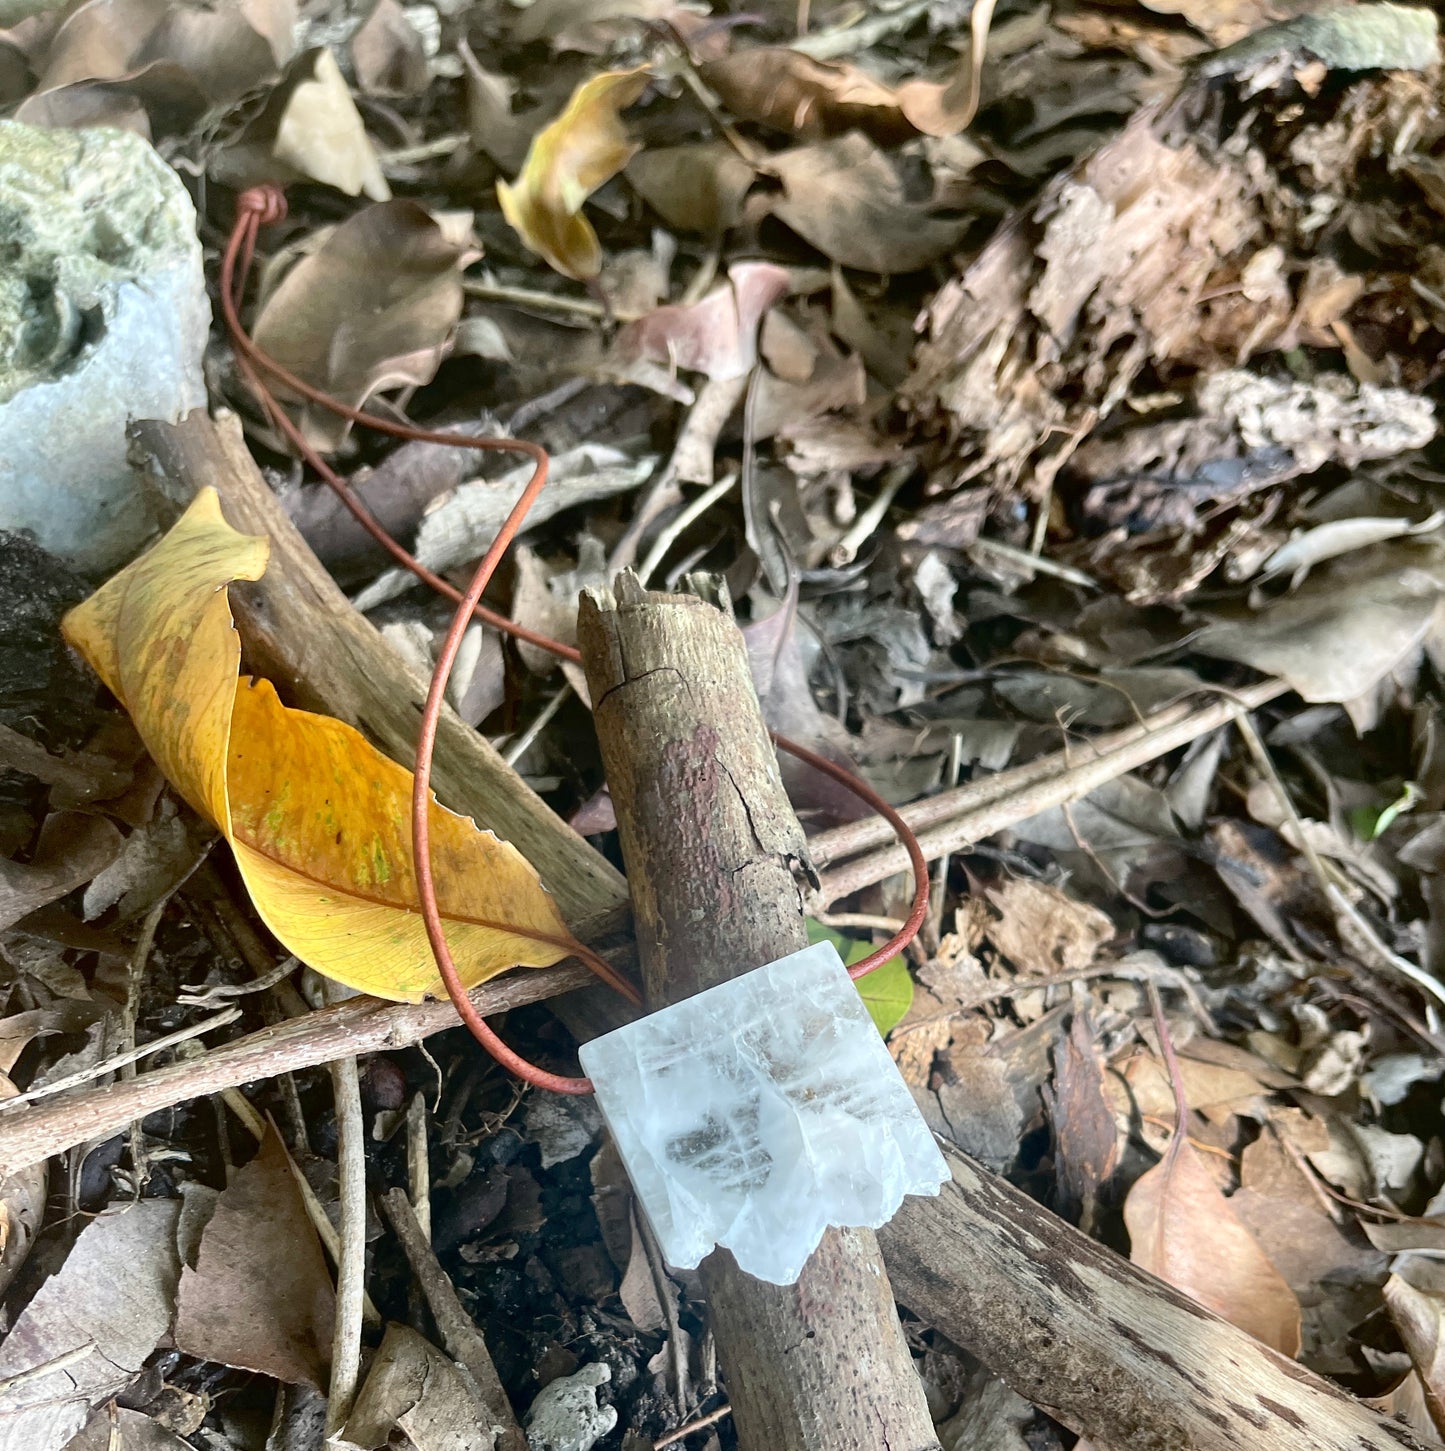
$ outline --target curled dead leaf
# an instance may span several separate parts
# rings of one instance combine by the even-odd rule
[[[1301,1310],[1294,1292],[1238,1216],[1183,1131],[1177,1131],[1162,1161],[1138,1179],[1126,1198],[1123,1213],[1130,1237],[1130,1260],[1169,1283],[1267,1345],[1291,1357],[1299,1353],[1301,1333]]]
[[[527,247],[563,274],[582,281],[596,276],[601,266],[601,250],[596,234],[580,210],[586,198],[623,168],[639,148],[626,136],[619,113],[639,97],[650,79],[646,69],[603,73],[577,87],[562,114],[534,137],[521,171],[513,183],[498,181],[497,192],[503,214]]]
[[[892,88],[850,62],[817,60],[789,47],[758,47],[735,52],[699,67],[703,77],[733,114],[809,140],[820,140],[858,130],[885,146],[922,134],[948,137],[967,126],[973,115],[974,91],[971,66],[966,63],[943,82],[912,78]]]
[[[63,630],[127,709],[150,753],[181,794],[226,836],[258,913],[283,945],[322,974],[379,997],[416,1001],[442,991],[418,911],[410,831],[411,773],[378,753],[351,726],[283,706],[269,682],[238,678],[240,647],[224,587],[235,579],[259,579],[266,566],[268,540],[239,534],[224,521],[215,490],[205,489],[164,539],[65,617]],[[434,803],[432,809],[433,861],[439,900],[462,978],[469,987],[515,965],[549,966],[575,945],[550,895],[517,849]]]
[[[855,131],[835,140],[791,149],[769,157],[768,168],[783,184],[783,196],[766,199],[769,210],[833,262],[867,272],[886,274],[913,272],[944,256],[961,238],[966,223],[941,216],[928,206],[909,199],[894,164],[864,135]]]
[[[399,199],[368,206],[332,230],[319,248],[296,264],[263,304],[253,330],[258,346],[301,379],[355,407],[386,388],[424,384],[432,378],[447,348],[464,304],[460,272],[477,254],[464,238],[470,227],[446,227],[417,203]],[[330,411],[308,408],[303,415],[304,430],[315,447],[335,449],[350,425]],[[366,309],[357,311],[357,297],[367,298]]]
[[[628,182],[671,228],[714,236],[738,224],[742,220],[743,200],[755,177],[755,169],[724,141],[649,149],[637,155],[625,167]]]
[[[209,174],[228,185],[242,187],[264,182],[312,181],[331,186],[349,196],[363,195],[375,201],[389,200],[391,192],[337,60],[324,46],[298,56],[257,117],[245,129],[236,143],[213,159]]]
[[[788,291],[789,279],[787,270],[767,262],[737,262],[729,269],[728,279],[694,304],[663,306],[627,325],[617,336],[612,352],[612,362],[625,366],[638,360],[668,368],[703,373],[712,379],[730,379],[745,376],[757,362],[758,330],[763,316]]]

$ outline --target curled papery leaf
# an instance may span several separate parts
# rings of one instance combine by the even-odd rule
[[[226,836],[259,916],[286,947],[323,975],[380,997],[413,1001],[443,993],[419,914],[409,823],[412,776],[343,722],[285,707],[268,681],[239,677],[240,641],[232,621],[225,587],[234,580],[257,580],[266,568],[268,540],[238,533],[225,522],[215,490],[205,488],[163,540],[65,617],[64,631],[126,708],[148,750],[178,791]],[[433,802],[431,810],[432,860],[439,901],[460,975],[469,987],[515,965],[548,966],[577,946],[535,871],[514,847]]]
[[[578,87],[561,115],[535,135],[520,173],[514,183],[498,182],[497,191],[503,214],[525,244],[558,271],[577,280],[587,280],[599,274],[602,254],[595,232],[580,210],[586,198],[622,169],[639,148],[625,133],[619,113],[639,97],[650,79],[645,69],[598,74]]]
[[[1269,1346],[1291,1357],[1299,1353],[1301,1332],[1301,1309],[1294,1292],[1231,1206],[1179,1125],[1165,1158],[1136,1181],[1125,1200],[1123,1214],[1130,1238],[1130,1260],[1171,1284]]]

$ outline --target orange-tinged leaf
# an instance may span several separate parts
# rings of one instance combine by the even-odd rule
[[[585,199],[625,166],[640,147],[626,136],[619,113],[639,97],[649,78],[645,68],[601,73],[578,86],[564,111],[534,137],[519,175],[514,183],[499,181],[496,188],[504,216],[526,245],[562,274],[581,281],[597,276],[601,266],[600,243],[581,209]]]
[[[1301,1312],[1294,1292],[1237,1215],[1187,1138],[1174,1138],[1163,1160],[1135,1183],[1126,1199],[1123,1212],[1131,1243],[1130,1259],[1271,1347],[1293,1357],[1300,1348]]]
[[[177,789],[227,836],[257,911],[279,940],[320,973],[380,997],[413,1000],[443,992],[418,912],[410,829],[411,774],[342,722],[285,707],[269,682],[239,678],[240,646],[225,591],[231,580],[260,578],[269,552],[266,539],[239,534],[224,521],[215,490],[205,489],[164,539],[65,617],[64,631],[126,707],[152,756]],[[468,987],[515,965],[548,966],[576,946],[550,895],[517,849],[433,802],[431,811],[433,872],[454,958]]]

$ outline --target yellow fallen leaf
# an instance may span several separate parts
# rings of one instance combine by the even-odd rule
[[[269,682],[239,676],[240,641],[231,618],[225,586],[263,575],[270,546],[265,538],[242,535],[225,522],[215,490],[205,488],[162,541],[66,616],[63,631],[128,710],[145,745],[169,781],[227,837],[257,911],[278,940],[319,973],[379,997],[414,1001],[443,992],[418,911],[410,832],[411,773],[375,750],[350,725],[283,706]],[[431,813],[432,859],[438,898],[459,972],[469,987],[515,965],[546,966],[571,953],[577,946],[533,868],[514,847],[433,802]]]
[[[497,191],[503,214],[527,247],[565,275],[581,281],[597,276],[601,266],[601,247],[593,229],[580,210],[585,199],[625,166],[640,147],[626,136],[619,113],[637,99],[650,79],[645,68],[601,74],[578,86],[564,111],[534,137],[519,176],[513,183],[498,181]]]

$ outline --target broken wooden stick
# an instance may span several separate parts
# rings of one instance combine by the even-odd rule
[[[954,1178],[936,1199],[911,1198],[878,1234],[900,1302],[977,1358],[1020,1394],[1096,1444],[1120,1451],[1423,1451],[1426,1446],[1405,1426],[1281,1355],[1091,1239],[955,1149],[945,1146]]]
[[[242,631],[247,664],[270,678],[287,703],[336,717],[357,728],[390,758],[407,763],[413,756],[426,685],[345,596],[305,542],[251,458],[234,415],[222,412],[214,422],[198,409],[175,425],[146,421],[133,425],[134,457],[157,502],[174,518],[205,484],[217,489],[225,516],[234,528],[270,539],[270,561],[262,580],[230,589],[231,609]],[[588,943],[625,926],[627,898],[622,875],[543,802],[481,736],[445,707],[436,743],[432,780],[440,801],[514,844],[542,876],[574,933]]]
[[[677,1001],[808,945],[796,868],[807,859],[805,838],[783,788],[750,675],[745,644],[731,617],[695,595],[651,594],[625,573],[617,578],[615,598],[601,591],[584,594],[579,615],[579,642],[634,903],[634,922],[647,999],[656,1007]],[[848,1451],[877,1446],[899,1451],[931,1451],[937,1441],[872,1231],[828,1230],[794,1286],[768,1284],[744,1273],[725,1249],[712,1252],[699,1269],[743,1451]]]

